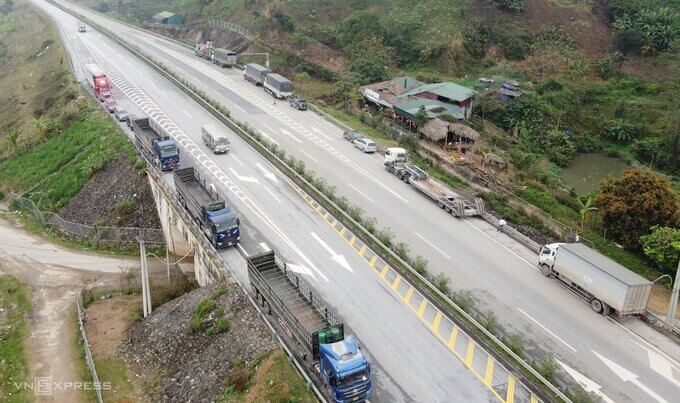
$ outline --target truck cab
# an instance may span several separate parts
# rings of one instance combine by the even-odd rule
[[[556,252],[559,247],[560,243],[555,243],[553,244],[547,244],[542,246],[539,252],[538,261],[538,266],[540,267],[543,274],[549,274],[554,264]]]
[[[175,168],[179,163],[179,151],[174,141],[166,137],[154,140],[154,148],[157,160],[162,170],[170,170]]]
[[[359,349],[353,336],[349,336],[343,340],[328,344],[319,344],[319,371],[329,389],[335,402],[366,401],[371,395],[370,365]]]
[[[205,230],[207,234],[216,248],[225,248],[232,245],[235,245],[240,242],[240,220],[231,209],[222,202],[203,207],[205,222],[209,223],[209,228]]]
[[[387,148],[385,152],[383,164],[387,166],[387,165],[391,165],[406,162],[407,158],[407,154],[406,149],[394,147],[390,147],[392,148]]]

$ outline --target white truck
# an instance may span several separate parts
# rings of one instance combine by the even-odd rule
[[[539,252],[538,265],[543,275],[555,279],[563,286],[590,303],[591,307],[595,312],[607,315],[614,311],[621,317],[644,314],[650,296],[653,283],[636,274],[619,264],[581,243],[557,243],[543,246]]]
[[[243,73],[244,75],[244,79],[256,85],[264,85],[265,78],[267,74],[272,72],[267,68],[255,63],[250,63],[245,66]]]
[[[280,75],[275,73],[267,73],[265,76],[264,83],[263,85],[266,92],[277,98],[281,99],[285,99],[291,96],[293,92],[293,84],[291,81]]]
[[[415,165],[407,163],[407,153],[405,149],[395,147],[386,149],[383,163],[387,171],[394,174],[401,180],[409,184],[414,188],[431,199],[437,202],[439,207],[456,217],[473,216],[484,214],[484,202],[479,198],[475,198],[474,204],[469,203],[465,198],[451,190],[444,184],[429,176],[427,172]]]
[[[212,59],[213,63],[218,65],[222,67],[231,67],[236,64],[237,60],[237,53],[233,51],[226,49],[221,48],[213,49],[212,55]]]

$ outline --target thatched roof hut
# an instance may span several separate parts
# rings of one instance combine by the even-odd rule
[[[446,139],[449,131],[449,126],[453,124],[446,121],[436,118],[432,119],[428,119],[421,129],[421,133],[428,138],[433,141],[438,141]]]
[[[480,134],[469,126],[459,123],[452,123],[449,128],[449,132],[450,131],[461,138],[467,139],[474,142],[480,137]]]

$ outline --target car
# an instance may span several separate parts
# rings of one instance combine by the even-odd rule
[[[348,130],[343,133],[343,138],[344,138],[350,142],[354,142],[354,140],[364,137],[358,132],[353,130]]]
[[[107,97],[103,99],[103,104],[105,108],[109,113],[113,113],[116,109],[117,105],[115,101],[112,97]]]
[[[125,109],[121,107],[116,107],[114,110],[114,114],[118,121],[120,122],[127,121],[129,114],[129,112]]]
[[[368,138],[363,137],[359,137],[361,138],[358,138],[353,141],[353,145],[360,150],[365,153],[373,153],[377,151],[377,144],[372,140]]]
[[[294,97],[290,99],[290,105],[296,109],[299,110],[307,110],[308,106],[307,102],[303,99],[296,97]]]
[[[84,23],[78,23],[78,32],[82,33],[86,32],[86,27]]]
[[[137,119],[137,118],[135,115],[128,113],[126,120],[126,123],[129,128],[132,129],[132,125],[133,121]]]

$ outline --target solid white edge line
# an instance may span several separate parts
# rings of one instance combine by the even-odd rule
[[[501,242],[486,233],[481,229],[467,220],[463,221],[471,226],[481,233],[501,246],[517,257],[522,260],[526,263],[533,269],[537,271],[541,270],[537,266],[537,265],[529,261],[517,253]]]
[[[352,185],[353,184],[347,183],[349,187],[350,187],[358,193],[365,198],[370,202],[373,203],[373,200],[365,194]]]
[[[517,308],[519,312],[520,312],[535,323],[552,336],[559,341],[576,353],[578,351],[577,350],[567,343],[554,333],[544,326],[531,316],[520,308]]]
[[[450,257],[446,254],[439,248],[435,245],[423,237],[423,236],[416,232],[415,235],[417,236],[426,243],[433,248],[442,255],[448,259],[450,259]]]
[[[307,156],[310,159],[315,162],[318,162],[318,160],[317,160],[313,157],[303,150],[300,149],[300,152]]]

